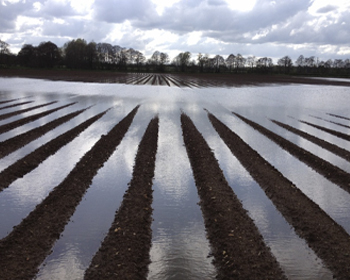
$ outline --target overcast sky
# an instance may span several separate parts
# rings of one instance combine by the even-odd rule
[[[155,50],[168,53],[171,58],[184,51],[190,51],[194,59],[199,52],[211,55],[221,54],[225,59],[230,53],[248,56],[279,58],[288,55],[294,60],[301,54],[306,57],[315,56],[321,59],[350,58],[350,1],[345,0],[197,0],[0,0],[0,39],[10,44],[10,50],[16,54],[24,44],[36,45],[44,41],[51,41],[60,47],[67,41],[78,38],[82,38],[88,41],[103,42],[139,50],[149,57]]]

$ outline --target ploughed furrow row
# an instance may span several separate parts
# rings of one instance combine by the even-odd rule
[[[19,127],[23,125],[31,122],[41,118],[50,114],[57,111],[73,105],[77,103],[75,102],[74,102],[55,108],[39,113],[26,117],[23,118],[0,126],[0,134],[4,133],[11,130],[12,129]]]
[[[10,103],[11,102],[19,100],[17,99],[9,99],[11,100],[6,100],[0,101],[0,104]]]
[[[333,116],[334,117],[343,119],[348,120],[350,120],[350,118],[338,115],[330,113],[326,113],[330,116]]]
[[[335,154],[340,157],[341,157],[350,162],[350,152],[338,146],[328,142],[324,140],[309,134],[296,128],[276,120],[271,119],[272,122],[289,131],[304,138],[325,149]]]
[[[214,127],[231,151],[261,187],[277,208],[294,228],[299,235],[307,241],[309,245],[330,269],[338,280],[347,279],[350,274],[350,237],[343,228],[333,220],[316,204],[306,196],[291,182],[286,178],[268,162],[225,125],[210,113],[209,118]]]
[[[32,279],[35,275],[39,266],[43,261],[57,238],[59,238],[60,234],[91,183],[93,178],[117,147],[128,130],[139,107],[137,106],[122,120],[109,131],[107,135],[103,135],[95,144],[81,159],[65,179],[51,191],[49,195],[6,237],[0,241],[0,270],[2,274],[2,279]]]
[[[110,228],[109,232],[85,273],[85,279],[131,279],[129,280],[146,279],[150,260],[150,253],[152,234],[151,230],[152,216],[152,209],[151,205],[153,200],[152,191],[152,180],[154,176],[155,164],[157,149],[159,122],[158,117],[151,120],[141,141],[137,153],[133,170],[133,175],[120,207]]]
[[[14,137],[0,143],[0,159],[38,138],[62,124],[67,122],[73,118],[84,112],[88,108],[80,110],[65,115],[46,124]]]
[[[27,101],[25,102],[18,103],[10,105],[9,105],[2,107],[0,107],[0,110],[4,110],[5,109],[19,106],[31,103],[34,101]]]
[[[200,199],[200,204],[203,214],[209,241],[213,249],[214,263],[218,272],[217,279],[287,279],[269,249],[265,244],[257,228],[227,182],[212,151],[204,139],[191,120],[187,115],[181,114],[181,121],[184,141],[193,172]]]
[[[317,172],[346,191],[350,193],[350,174],[344,171],[338,167],[320,158],[315,155],[291,142],[276,134],[262,126],[236,113],[232,113],[240,119],[267,137],[295,157],[309,166]]]
[[[337,137],[345,140],[350,141],[350,135],[346,134],[343,133],[335,130],[329,129],[325,127],[321,126],[305,121],[300,120],[300,122],[308,125],[318,129],[324,131]]]
[[[6,119],[11,117],[17,115],[33,110],[43,107],[48,106],[52,104],[57,103],[57,101],[53,101],[51,102],[39,105],[24,109],[15,111],[16,112],[12,112],[0,115],[0,120]]]
[[[350,128],[350,126],[342,124],[342,123],[335,122],[330,120],[327,120],[317,116],[314,116],[310,115],[310,116],[323,121],[337,125],[342,127],[349,128]]]
[[[36,168],[42,162],[47,158],[57,152],[61,148],[73,140],[82,132],[92,124],[103,116],[107,111],[105,111],[89,119],[77,126],[54,139],[43,145],[5,169],[0,174],[0,191],[6,188],[17,179],[22,177]]]

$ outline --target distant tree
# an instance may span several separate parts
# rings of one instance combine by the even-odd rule
[[[69,68],[93,68],[95,60],[97,60],[98,54],[97,56],[96,43],[92,42],[88,44],[84,39],[80,39],[73,40],[69,42],[64,45],[64,49],[66,65]]]
[[[256,65],[256,57],[254,56],[249,56],[247,59],[247,63],[250,68],[253,69]]]
[[[173,62],[176,66],[180,67],[182,72],[184,72],[188,66],[189,66],[191,57],[191,53],[187,51],[188,52],[181,53],[174,58]]]
[[[165,64],[169,63],[169,57],[167,53],[159,52],[160,51],[155,51],[152,56],[149,62],[157,71],[162,71],[166,70],[164,68]]]
[[[9,44],[1,40],[0,41],[0,55],[9,55],[11,53],[9,49]]]
[[[39,66],[41,67],[50,68],[54,67],[59,61],[61,58],[59,50],[57,46],[53,43],[49,41],[48,42],[44,42],[40,43],[38,47],[36,52]]]
[[[11,53],[9,48],[9,44],[1,40],[0,41],[0,67],[8,67],[12,64],[15,64],[15,56],[12,54]]]
[[[200,68],[200,72],[203,72],[204,71],[204,67],[208,64],[209,59],[209,55],[208,54],[202,55],[204,54],[199,53],[197,58],[198,64]]]
[[[284,73],[289,73],[293,65],[293,63],[290,57],[289,56],[285,56],[281,58],[280,58],[277,63],[283,70]]]
[[[273,65],[273,63],[272,59],[267,57],[262,57],[264,58],[259,58],[257,61],[257,68],[262,72],[268,72],[272,69]]]
[[[140,68],[145,61],[146,60],[144,55],[141,52],[137,51],[136,50],[135,59],[135,63],[137,67],[138,71],[140,71]]]
[[[244,68],[245,62],[246,64],[246,60],[241,54],[237,54],[236,59],[236,67],[237,71],[236,69],[237,73],[239,70],[237,69],[241,69]]]
[[[225,64],[226,62],[226,65],[228,68],[231,73],[232,71],[232,69],[235,68],[236,62],[236,56],[232,54],[230,54],[226,59]]]
[[[21,49],[18,54],[17,56],[19,64],[22,66],[29,67],[36,67],[37,65],[37,48],[30,44],[25,44]]]
[[[212,62],[212,66],[214,70],[214,72],[219,73],[220,71],[221,66],[223,66],[225,62],[224,58],[222,56],[218,55],[217,55],[211,60]]]

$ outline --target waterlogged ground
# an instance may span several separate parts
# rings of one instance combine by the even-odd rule
[[[298,227],[276,204],[265,188],[255,181],[249,171],[233,154],[208,118],[208,112],[216,117],[301,191],[317,207],[316,212],[326,216],[343,230],[349,241],[350,227],[350,181],[346,178],[350,171],[350,158],[345,154],[350,152],[350,114],[348,108],[350,87],[315,85],[272,85],[232,88],[209,87],[205,88],[170,86],[180,81],[168,80],[170,87],[163,86],[66,82],[58,82],[19,78],[0,78],[0,176],[2,182],[0,186],[0,248],[6,248],[10,234],[70,173],[90,149],[137,106],[139,107],[120,143],[97,171],[78,204],[73,210],[67,223],[54,239],[50,251],[38,265],[37,279],[83,279],[86,269],[91,270],[91,262],[109,231],[131,181],[139,144],[151,120],[158,116],[159,125],[153,184],[150,261],[147,279],[213,279],[222,272],[213,263],[218,261],[206,230],[208,218],[203,219],[202,200],[198,194],[192,164],[187,153],[183,135],[181,115],[186,114],[192,121],[212,151],[228,183],[262,236],[264,242],[288,279],[333,279],[334,274],[340,280],[344,274],[316,249],[319,237],[305,233],[307,229]],[[243,117],[267,129],[298,147],[327,162],[318,161],[317,166],[332,165],[332,172],[325,173],[289,151],[287,147],[272,140],[239,117]],[[33,165],[30,156],[46,145],[53,151],[52,141],[79,127],[83,127],[69,139],[66,135],[51,155],[43,156],[37,165]],[[274,123],[272,119],[307,133],[343,150],[338,153],[329,150],[317,142],[313,142]],[[335,171],[345,178],[340,182],[330,177]],[[14,172],[9,169],[17,165],[28,172]],[[45,130],[41,127],[56,120],[57,124]],[[31,131],[38,136],[28,141]],[[94,120],[84,126],[85,122],[96,116]],[[153,83],[161,85],[161,78]],[[119,232],[117,224],[112,232]],[[70,114],[65,121],[59,119]],[[335,245],[329,239],[329,247]],[[13,138],[25,134],[23,138]]]

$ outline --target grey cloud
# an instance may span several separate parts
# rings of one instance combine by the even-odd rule
[[[33,8],[33,1],[28,0],[30,1],[21,1],[16,3],[12,3],[8,1],[1,2],[0,5],[1,9],[0,10],[0,32],[14,32],[15,30],[16,24],[15,24],[18,16]]]
[[[121,23],[126,20],[144,19],[147,15],[148,16],[152,14],[156,15],[155,7],[151,0],[96,0],[93,5],[94,13],[94,18],[101,21],[112,23]]]
[[[326,6],[321,8],[317,10],[317,13],[327,13],[333,11],[337,9],[337,6],[332,5],[328,5]]]

